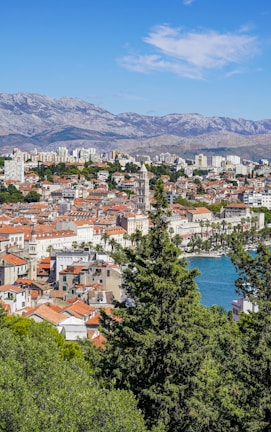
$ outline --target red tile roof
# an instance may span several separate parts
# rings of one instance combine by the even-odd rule
[[[3,257],[2,260],[11,265],[15,266],[26,265],[27,263],[27,261],[17,256],[12,254],[8,254]]]
[[[24,316],[27,317],[32,317],[35,315],[48,322],[52,324],[56,325],[61,321],[63,320],[63,315],[57,312],[52,308],[46,305],[47,304],[42,304],[37,307],[32,311],[25,314]]]
[[[16,293],[22,293],[24,290],[21,288],[17,286],[9,284],[5,284],[7,285],[1,285],[0,287],[0,291],[4,292],[8,291],[12,291]]]

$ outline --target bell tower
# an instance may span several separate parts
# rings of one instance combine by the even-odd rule
[[[29,277],[30,279],[35,280],[37,276],[37,250],[37,236],[36,232],[35,225],[33,225],[33,229],[31,234],[31,238],[29,241]]]
[[[148,172],[144,163],[142,161],[140,170],[138,174],[138,178],[137,199],[137,208],[142,211],[147,211],[150,209],[149,196],[149,185]]]

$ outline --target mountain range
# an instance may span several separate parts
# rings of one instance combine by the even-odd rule
[[[187,158],[199,153],[210,155],[219,154],[223,156],[230,154],[236,154],[246,159],[257,160],[261,158],[271,158],[271,119],[256,121],[215,116],[207,117],[194,113],[180,114],[176,113],[163,116],[148,116],[129,112],[116,115],[109,112],[98,106],[77,98],[65,97],[56,99],[37,94],[27,93],[6,94],[0,92],[0,150],[1,154],[10,153],[13,147],[17,147],[24,151],[28,151],[36,148],[40,151],[47,151],[54,150],[61,146],[65,146],[70,150],[79,147],[95,147],[98,152],[107,152],[113,149],[117,149],[132,154],[147,154],[152,155],[164,152],[169,152]]]

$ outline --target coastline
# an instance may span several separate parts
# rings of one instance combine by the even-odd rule
[[[183,252],[181,255],[181,257],[186,258],[219,258],[222,256],[227,255],[226,253],[222,252],[200,253],[202,252],[197,253],[195,252],[188,253],[186,252]]]
[[[206,253],[208,252],[190,252],[192,253],[186,252],[182,252],[181,256],[179,257],[188,258],[219,258],[223,256],[227,256],[228,254],[228,250],[221,250],[221,251]],[[247,251],[257,251],[257,246],[255,245],[248,245],[243,248]],[[271,247],[271,241],[262,242],[267,246]]]

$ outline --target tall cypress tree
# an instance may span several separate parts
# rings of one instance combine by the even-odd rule
[[[258,247],[257,253],[254,257],[245,251],[240,243],[235,240],[232,247],[231,258],[239,274],[236,284],[239,292],[258,307],[255,311],[247,314],[242,314],[238,322],[244,354],[247,356],[247,359],[243,374],[246,391],[244,392],[246,405],[248,406],[246,420],[244,423],[246,431],[252,432],[256,431],[267,432],[271,430],[271,395],[270,391],[271,383],[271,255],[270,248],[261,243]]]
[[[162,425],[168,431],[181,431],[188,430],[190,418],[187,402],[193,392],[193,378],[200,368],[205,351],[205,329],[202,323],[200,298],[194,278],[198,273],[196,269],[192,270],[187,269],[185,260],[180,257],[180,249],[171,241],[167,229],[168,209],[162,181],[158,181],[156,188],[154,210],[150,215],[152,224],[149,234],[143,237],[134,249],[127,251],[129,263],[123,275],[123,287],[130,301],[128,307],[126,302],[116,304],[113,317],[102,313],[102,329],[107,341],[102,362],[102,372],[104,377],[111,379],[116,387],[133,391],[149,425]]]

